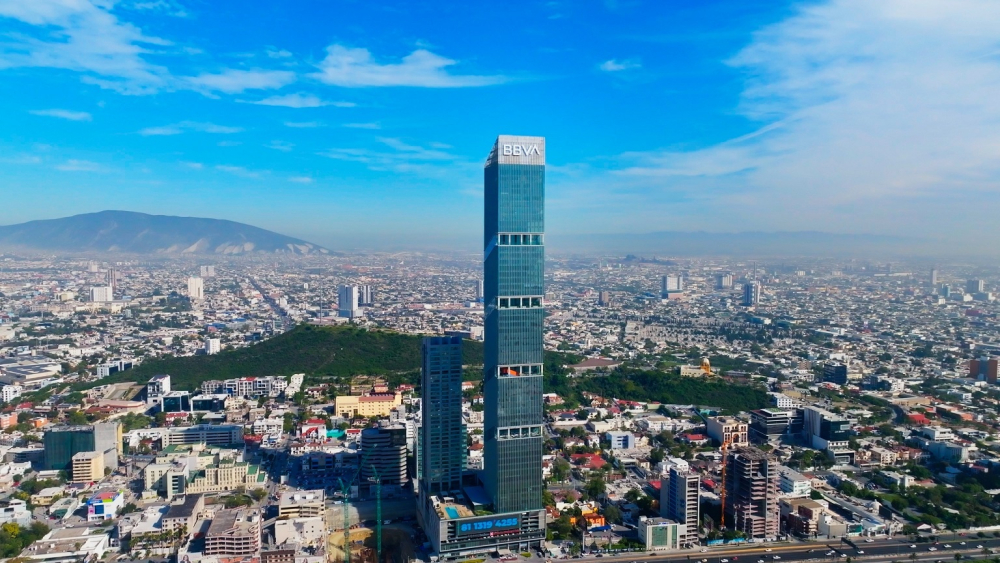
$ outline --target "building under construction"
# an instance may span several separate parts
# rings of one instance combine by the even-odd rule
[[[748,538],[759,539],[772,539],[778,537],[780,524],[778,496],[779,488],[779,480],[778,465],[774,457],[754,447],[741,447],[729,451],[726,460],[726,477],[724,486],[726,490],[725,520],[734,530],[744,532]]]

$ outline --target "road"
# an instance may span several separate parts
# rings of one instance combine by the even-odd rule
[[[967,536],[938,544],[926,543],[913,543],[907,538],[878,539],[871,543],[865,543],[863,538],[854,538],[857,550],[837,540],[788,544],[755,544],[741,548],[722,547],[709,549],[705,552],[690,550],[661,555],[648,555],[628,554],[618,555],[616,559],[639,560],[652,563],[684,563],[706,561],[710,563],[722,563],[725,558],[731,563],[765,563],[809,560],[834,562],[849,557],[853,560],[896,560],[902,562],[909,561],[911,554],[917,554],[916,560],[936,561],[941,560],[947,563],[953,562],[955,553],[961,553],[965,559],[983,558],[982,547],[1000,551],[1000,538],[979,538]],[[937,551],[929,551],[933,546]],[[826,555],[833,550],[834,555]],[[967,545],[960,545],[963,540]],[[951,545],[951,549],[944,546]]]

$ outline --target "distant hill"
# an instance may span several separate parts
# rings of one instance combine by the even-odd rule
[[[154,215],[124,211],[103,211],[57,219],[33,221],[25,223],[0,227],[0,247],[5,248],[63,252],[115,252],[139,254],[210,254],[237,255],[254,253],[327,254],[328,250],[308,242],[237,222],[215,219]]]
[[[285,333],[251,346],[208,356],[174,357],[148,360],[136,368],[98,381],[94,385],[125,381],[146,381],[153,375],[165,373],[172,375],[172,387],[185,390],[195,390],[205,380],[268,376],[287,376],[296,373],[305,373],[311,376],[347,376],[361,374],[385,375],[396,374],[395,382],[412,382],[421,365],[421,347],[422,337],[383,330],[364,330],[350,326],[322,327],[305,324]],[[483,344],[476,341],[466,341],[463,350],[463,362],[467,365],[480,367],[483,363]],[[481,376],[480,368],[469,375]]]

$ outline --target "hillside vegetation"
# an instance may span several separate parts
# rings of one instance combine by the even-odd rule
[[[421,367],[421,336],[378,330],[365,330],[350,326],[322,327],[304,324],[288,332],[254,345],[209,356],[167,357],[147,361],[135,369],[100,380],[97,384],[127,381],[144,382],[154,375],[164,373],[171,374],[174,388],[193,390],[206,380],[266,376],[286,376],[296,373],[306,373],[311,379],[326,377],[336,378],[362,374],[379,375],[406,374],[401,380],[412,380]],[[481,366],[483,362],[483,344],[476,341],[465,341],[463,348],[463,363],[468,366]]]

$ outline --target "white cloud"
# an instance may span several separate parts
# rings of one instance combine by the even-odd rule
[[[608,72],[616,72],[641,68],[641,64],[636,61],[628,60],[624,60],[620,61],[615,59],[611,59],[604,62],[599,65],[600,70]]]
[[[625,167],[607,181],[645,200],[645,210],[699,216],[709,208],[714,220],[735,229],[817,229],[844,232],[875,232],[949,238],[961,236],[983,241],[1000,235],[994,218],[1000,210],[1000,60],[1000,3],[989,0],[832,0],[805,4],[787,19],[756,31],[750,44],[727,62],[746,76],[739,112],[760,124],[756,132],[699,150],[654,152],[620,155]]]
[[[217,146],[222,147],[232,147],[242,145],[242,142],[238,141],[221,141],[217,143]]]
[[[346,123],[341,126],[348,128],[363,129],[376,130],[381,128],[380,123],[370,122],[365,123]]]
[[[477,164],[465,161],[457,156],[440,149],[426,147],[405,142],[397,138],[377,138],[378,142],[391,150],[378,150],[358,148],[335,148],[318,153],[322,156],[337,160],[359,163],[374,171],[385,171],[441,177],[473,173]]]
[[[289,152],[296,146],[292,143],[287,142],[278,140],[274,140],[266,146],[265,147],[284,152]]]
[[[261,173],[256,171],[252,171],[240,166],[222,165],[216,165],[214,169],[238,176],[248,178],[256,178],[260,177]]]
[[[288,181],[296,183],[309,184],[313,183],[314,179],[310,177],[306,176],[296,176],[294,177],[288,177]]]
[[[62,171],[78,171],[91,172],[100,170],[101,166],[96,163],[90,161],[73,159],[69,159],[65,163],[54,166],[56,169]]]
[[[237,127],[225,126],[204,122],[184,121],[178,123],[164,126],[148,127],[140,130],[139,134],[145,136],[162,136],[177,135],[187,131],[192,131],[216,134],[232,134],[242,132],[243,128]]]
[[[168,69],[148,62],[143,58],[148,45],[164,46],[170,43],[158,38],[144,35],[136,26],[119,20],[110,10],[113,4],[110,0],[0,0],[0,17],[12,18],[39,28],[38,36],[14,35],[0,45],[0,68],[41,67],[65,69],[83,73],[86,81],[127,94],[147,93],[166,87],[170,79]]]
[[[299,122],[285,121],[284,124],[285,126],[293,128],[315,128],[323,126],[321,123],[313,121],[307,122]]]
[[[181,165],[194,170],[202,170],[205,166],[201,163],[197,162],[180,162]]]
[[[177,47],[167,40],[145,34],[139,27],[119,19],[112,10],[118,7],[159,12],[177,16],[188,15],[174,0],[138,0],[118,4],[113,0],[0,0],[0,21],[6,17],[35,27],[26,33],[9,34],[0,45],[0,70],[7,68],[34,67],[62,69],[80,73],[83,82],[130,95],[141,95],[174,90],[194,90],[207,95],[279,88],[296,80],[294,72],[262,69],[225,69],[193,76],[176,76],[167,67],[149,62],[148,56],[192,51],[190,47]],[[167,48],[167,53],[156,52],[150,47]]]
[[[60,109],[48,109],[44,110],[30,110],[29,113],[40,116],[56,117],[59,118],[74,121],[91,121],[92,117],[90,113],[86,112]]]
[[[424,49],[419,49],[402,58],[398,63],[378,63],[368,50],[363,48],[351,48],[337,44],[327,47],[327,56],[317,67],[321,70],[312,76],[325,83],[343,87],[396,86],[439,88],[474,87],[498,84],[507,81],[504,76],[450,75],[447,68],[455,65],[459,62],[440,56]]]
[[[247,90],[263,90],[280,88],[295,81],[295,73],[288,71],[254,69],[252,70],[229,69],[216,73],[206,73],[190,77],[184,77],[184,81],[191,89],[207,93],[220,92],[231,94],[243,92]]]
[[[271,58],[276,58],[280,59],[284,58],[288,58],[292,56],[292,53],[284,49],[280,49],[268,48],[266,51],[267,56]]]
[[[331,101],[323,100],[317,96],[309,94],[299,93],[273,96],[261,100],[249,102],[254,104],[294,108],[313,108],[326,106],[343,107],[341,108],[355,107],[356,103],[344,101]]]

